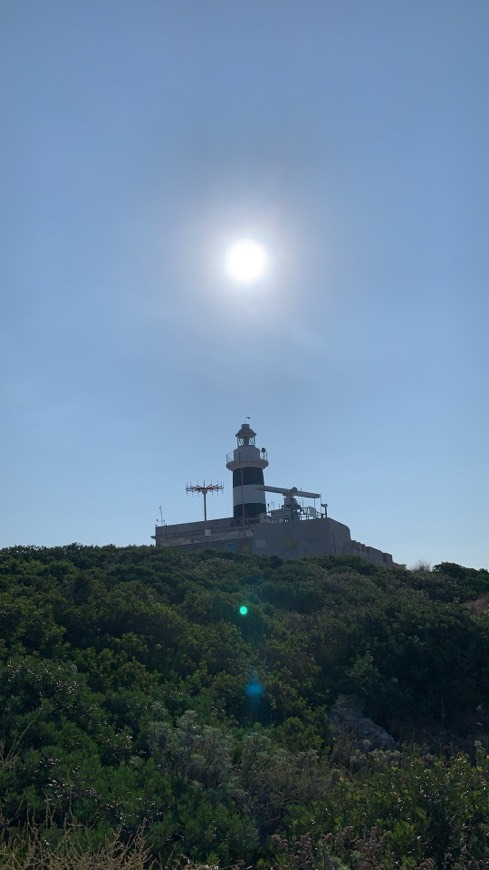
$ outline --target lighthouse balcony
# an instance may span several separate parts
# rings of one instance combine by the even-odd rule
[[[260,450],[247,446],[236,449],[226,455],[226,465],[228,469],[233,470],[244,465],[251,467],[264,468],[268,466],[268,455],[265,449]]]

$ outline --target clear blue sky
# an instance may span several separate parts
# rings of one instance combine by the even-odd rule
[[[489,369],[489,113],[487,100],[489,11],[488,1],[296,0],[4,0],[0,7],[1,171],[1,514],[0,545],[150,544],[160,504],[167,523],[201,518],[202,502],[184,494],[187,481],[224,481],[225,492],[209,501],[211,517],[231,514],[231,476],[223,464],[246,415],[269,453],[268,484],[320,490],[332,517],[349,525],[353,538],[390,552],[403,563],[452,561],[489,569]],[[250,288],[234,285],[221,266],[226,244],[243,235],[261,239],[274,262],[270,276]]]

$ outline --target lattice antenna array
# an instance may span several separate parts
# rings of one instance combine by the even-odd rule
[[[190,484],[186,486],[186,492],[197,493],[203,495],[204,505],[204,523],[207,523],[207,494],[224,490],[224,486],[221,484],[216,484],[212,483],[206,484],[204,480],[204,484]]]

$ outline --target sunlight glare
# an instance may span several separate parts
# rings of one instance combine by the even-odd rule
[[[227,251],[226,256],[226,269],[231,278],[238,283],[247,284],[253,283],[261,279],[265,275],[268,265],[268,255],[263,245],[251,239],[243,239],[231,245]]]

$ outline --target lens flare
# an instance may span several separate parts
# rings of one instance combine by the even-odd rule
[[[244,690],[246,695],[252,700],[257,700],[263,695],[264,691],[264,687],[258,679],[255,674],[246,685]]]

